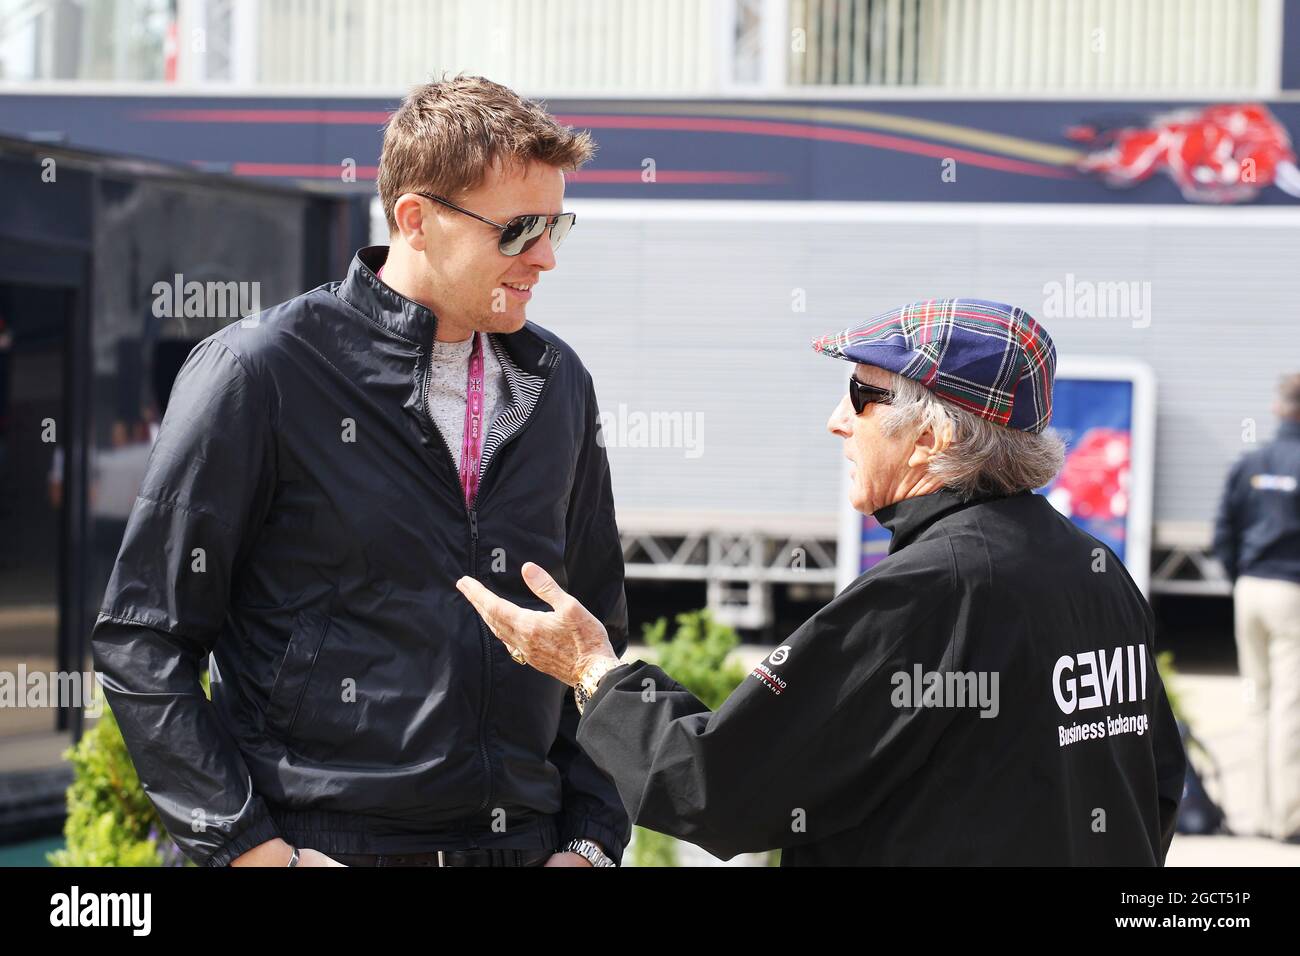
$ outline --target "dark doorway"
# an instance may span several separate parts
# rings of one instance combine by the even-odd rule
[[[21,673],[49,675],[65,668],[67,660],[66,634],[68,598],[68,488],[74,429],[68,401],[69,336],[75,304],[72,289],[5,283],[0,284],[0,669],[15,676],[15,689],[21,698],[31,682],[16,680]],[[0,710],[0,742],[4,743],[5,768],[47,766],[67,737],[56,732],[66,727],[66,711],[50,702],[27,699]]]

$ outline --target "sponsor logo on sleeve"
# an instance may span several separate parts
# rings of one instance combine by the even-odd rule
[[[776,648],[769,656],[766,661],[756,665],[749,675],[757,679],[774,694],[779,696],[787,687],[786,680],[777,675],[771,666],[780,666],[788,659],[790,651],[789,646],[783,645]]]

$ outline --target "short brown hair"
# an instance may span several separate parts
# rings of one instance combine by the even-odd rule
[[[588,132],[561,126],[538,102],[526,100],[508,88],[479,76],[459,75],[413,88],[386,124],[378,173],[378,190],[391,236],[396,230],[393,206],[402,193],[419,190],[449,196],[478,187],[494,161],[516,164],[539,162],[567,171],[576,170],[592,158],[596,147]]]

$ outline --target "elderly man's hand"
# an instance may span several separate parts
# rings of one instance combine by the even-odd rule
[[[457,587],[474,606],[491,631],[509,647],[518,648],[531,666],[571,686],[575,685],[588,668],[603,660],[617,661],[605,627],[574,598],[561,589],[549,574],[538,565],[528,562],[521,569],[523,578],[533,592],[553,609],[550,613],[526,610],[493,594],[475,579],[466,576],[457,580]]]

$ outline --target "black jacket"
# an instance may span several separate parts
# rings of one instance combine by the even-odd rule
[[[1300,422],[1284,421],[1279,427],[1274,441],[1241,457],[1234,465],[1225,484],[1215,524],[1213,550],[1231,580],[1243,575],[1300,582]]]
[[[834,598],[757,667],[714,714],[657,667],[639,661],[621,665],[604,676],[579,725],[578,740],[615,782],[636,823],[698,844],[717,856],[784,847],[782,865],[869,864],[972,865],[1161,864],[1171,841],[1184,780],[1185,754],[1152,654],[1153,623],[1149,606],[1117,558],[1055,511],[1045,498],[1030,493],[965,504],[949,491],[897,502],[875,514],[893,533],[889,555]]]
[[[424,391],[436,318],[375,278],[387,247],[360,250],[343,282],[332,282],[217,332],[194,348],[178,376],[94,631],[93,659],[145,789],[183,852],[201,864],[220,865],[273,836],[327,853],[402,853],[470,846],[549,848],[575,836],[589,836],[618,860],[631,831],[614,786],[575,745],[577,710],[566,685],[512,660],[453,584],[468,572],[521,606],[546,609],[520,579],[521,562],[535,560],[603,619],[620,652],[628,639],[622,555],[591,377],[570,347],[533,324],[496,340],[523,374],[485,443],[484,474],[475,507],[467,510],[449,449],[425,410]],[[199,674],[210,665],[212,701],[204,700]]]

